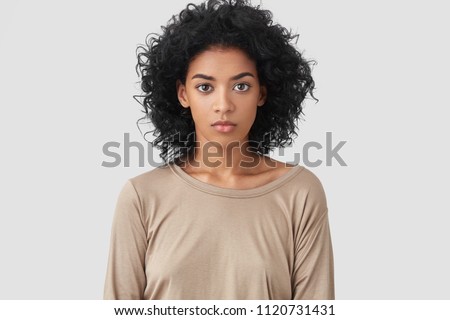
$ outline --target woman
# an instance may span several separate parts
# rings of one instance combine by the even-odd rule
[[[333,259],[326,198],[320,181],[306,168],[276,161],[267,156],[269,151],[292,142],[297,120],[303,110],[301,105],[307,94],[311,95],[314,85],[309,64],[289,42],[295,37],[284,28],[271,22],[271,13],[242,1],[208,1],[198,6],[190,5],[171,20],[161,36],[151,38],[138,54],[138,69],[142,77],[145,112],[156,128],[154,144],[159,148],[165,164],[127,181],[118,198],[113,224],[109,260],[104,293],[104,299],[334,299]]]

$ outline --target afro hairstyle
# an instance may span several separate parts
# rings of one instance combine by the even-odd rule
[[[176,85],[177,80],[185,84],[189,63],[195,56],[214,46],[242,49],[255,62],[260,84],[267,88],[267,98],[265,104],[257,109],[256,119],[249,132],[249,147],[254,151],[261,154],[267,154],[275,148],[290,145],[296,136],[297,122],[303,113],[302,103],[308,94],[317,101],[313,94],[315,84],[311,74],[311,65],[315,61],[307,61],[295,47],[293,40],[297,43],[298,36],[280,25],[273,22],[271,12],[252,5],[246,0],[208,0],[198,5],[191,3],[177,15],[173,16],[162,30],[162,34],[149,33],[144,45],[138,45],[136,70],[140,78],[140,84],[143,94],[135,96],[144,108],[145,116],[137,120],[147,119],[152,123],[155,129],[151,131],[156,138],[150,143],[160,150],[160,157],[166,163],[191,155],[195,148],[195,125],[189,108],[183,108],[178,99]]]

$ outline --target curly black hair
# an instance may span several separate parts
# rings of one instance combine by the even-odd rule
[[[311,74],[311,65],[315,61],[307,61],[291,42],[299,37],[280,25],[273,23],[271,12],[251,5],[247,0],[208,0],[198,5],[190,4],[176,16],[171,18],[161,35],[150,33],[147,37],[144,45],[138,46],[136,71],[141,78],[141,88],[144,94],[139,96],[146,115],[137,121],[147,118],[152,122],[155,128],[152,133],[156,138],[151,144],[161,150],[160,156],[165,163],[181,158],[192,153],[195,145],[195,125],[189,108],[183,108],[179,102],[176,89],[177,79],[185,84],[189,63],[195,56],[213,46],[242,49],[255,61],[260,84],[267,87],[267,99],[264,105],[258,109],[255,121],[249,132],[249,146],[257,153],[266,154],[276,147],[282,147],[291,144],[298,128],[296,123],[303,113],[302,103],[308,94],[317,101],[313,94],[315,84]]]

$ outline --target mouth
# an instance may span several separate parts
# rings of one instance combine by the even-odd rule
[[[224,121],[220,120],[215,122],[211,125],[213,126],[220,125],[230,125],[235,126],[236,124],[230,121]]]
[[[225,133],[230,132],[235,128],[236,124],[232,122],[228,121],[222,121],[221,120],[214,122],[212,125],[217,131]]]

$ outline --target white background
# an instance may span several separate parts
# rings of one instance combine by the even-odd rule
[[[333,165],[310,168],[322,181],[327,195],[335,255],[336,299],[450,299],[449,212],[447,201],[450,175],[448,146],[449,80],[448,10],[445,1],[266,1],[262,5],[273,12],[274,20],[300,34],[297,45],[306,57],[317,61],[314,72],[319,103],[307,102],[296,146],[287,152],[299,152],[305,142],[316,141],[325,146],[325,132],[332,132],[334,144],[347,141],[340,154],[348,166]],[[104,168],[102,162],[112,160],[103,154],[102,146],[109,141],[123,142],[125,132],[134,140],[145,144],[134,122],[142,115],[141,108],[131,97],[139,92],[135,50],[149,32],[158,32],[171,16],[184,8],[188,1],[65,1],[1,1],[0,8],[0,126],[1,148],[0,185],[1,189],[0,214],[0,299],[101,299],[108,255],[110,229],[116,198],[125,180],[153,168],[139,166],[137,152],[132,150],[131,167]],[[324,159],[324,149],[311,154],[311,158]]]

